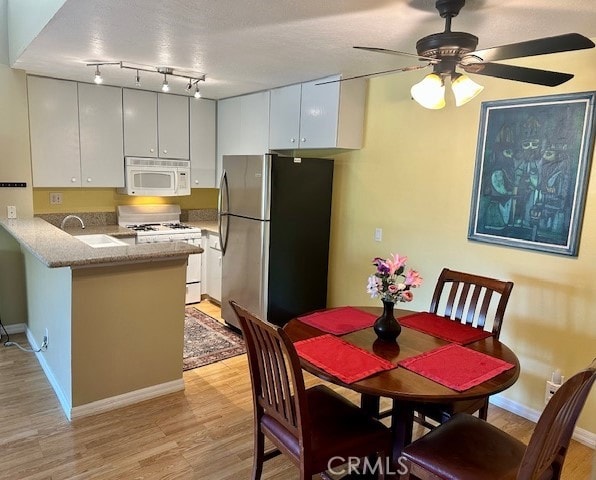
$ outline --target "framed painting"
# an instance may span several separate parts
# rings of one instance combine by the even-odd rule
[[[594,146],[594,104],[596,91],[570,94],[487,102],[482,102],[468,238],[477,241],[573,256],[577,256],[590,167]]]

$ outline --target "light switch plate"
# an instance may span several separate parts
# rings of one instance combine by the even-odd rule
[[[17,217],[17,215],[16,206],[7,206],[7,218],[10,219],[16,219]]]

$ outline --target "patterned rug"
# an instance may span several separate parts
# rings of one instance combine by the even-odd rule
[[[192,307],[186,307],[185,312],[185,320],[183,366],[184,371],[210,364],[228,358],[242,354],[246,351],[242,337],[226,327],[216,320]]]

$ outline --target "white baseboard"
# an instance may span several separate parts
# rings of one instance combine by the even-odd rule
[[[184,390],[184,380],[182,378],[172,381],[119,395],[89,403],[84,405],[73,407],[70,412],[69,418],[72,420],[112,410],[175,392]]]
[[[19,324],[14,324],[4,325],[4,327],[9,335],[14,334],[27,332],[27,325],[24,323],[17,323]]]
[[[542,412],[537,410],[531,409],[523,405],[498,395],[490,396],[490,403],[503,409],[527,419],[535,423],[537,422]],[[596,449],[596,434],[587,430],[577,427],[574,430],[573,439],[592,449]]]
[[[56,394],[62,408],[68,419],[70,420],[71,403],[69,397],[62,389],[56,379],[44,356],[39,352],[34,352],[49,382]],[[36,341],[31,331],[27,328],[26,332],[28,341],[33,350],[39,350],[39,346]]]

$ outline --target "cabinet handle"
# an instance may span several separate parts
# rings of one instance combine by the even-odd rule
[[[76,177],[72,177],[71,179],[71,183],[76,183],[77,181]]]
[[[151,148],[149,149],[150,153],[152,153],[156,150],[153,148]]]
[[[302,137],[304,138],[301,138],[301,142],[306,142],[306,138]]]
[[[197,180],[195,180],[194,183],[197,184],[200,182]]]
[[[163,152],[165,154],[167,154],[168,153],[167,149],[164,149]]]
[[[295,138],[291,138],[290,141],[291,143],[295,143],[296,139]]]
[[[88,183],[91,183],[92,182],[92,178],[90,177],[88,177],[87,180]]]

